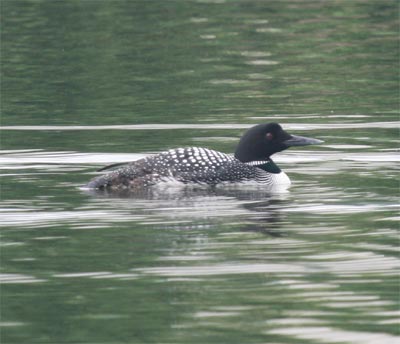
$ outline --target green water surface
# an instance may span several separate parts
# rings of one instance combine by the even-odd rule
[[[1,140],[0,163],[1,287],[0,342],[5,344],[120,343],[230,343],[357,343],[394,343],[399,340],[399,235],[398,231],[399,57],[399,2],[395,0],[262,1],[229,0],[145,1],[101,0],[41,1],[1,0]],[[182,146],[201,146],[232,153],[241,134],[248,126],[269,121],[279,122],[291,133],[323,139],[324,145],[298,148],[279,153],[274,160],[292,179],[292,187],[284,193],[250,189],[182,190],[161,189],[150,197],[99,197],[79,189],[99,167]]]

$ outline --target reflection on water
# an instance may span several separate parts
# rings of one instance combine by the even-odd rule
[[[398,62],[398,41],[397,2],[393,0],[337,2],[327,1],[235,1],[213,0],[155,2],[133,1],[60,1],[2,1],[2,145],[0,155],[1,189],[0,199],[1,235],[1,343],[351,343],[393,343],[398,341],[399,325],[398,277],[400,266],[398,238],[398,75],[394,72]],[[92,194],[80,189],[103,165],[140,159],[146,155],[182,146],[201,146],[232,153],[241,133],[252,124],[276,121],[292,133],[324,139],[325,145],[290,150],[277,154],[274,160],[290,177],[293,185],[286,191],[254,188],[206,188],[160,189],[140,195]]]

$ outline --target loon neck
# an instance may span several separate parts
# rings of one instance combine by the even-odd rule
[[[278,174],[281,172],[281,169],[274,163],[272,159],[267,159],[269,160],[258,161],[254,161],[246,163],[246,164],[257,167],[269,173]]]

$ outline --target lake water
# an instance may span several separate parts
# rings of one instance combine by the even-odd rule
[[[318,1],[239,1],[220,0],[178,1],[6,1],[1,2],[2,21],[1,182],[1,343],[178,343],[276,343],[321,343],[392,344],[399,340],[399,165],[398,2],[386,0]],[[293,185],[285,192],[250,189],[164,190],[149,197],[120,197],[91,195],[79,189],[99,167],[182,146],[202,146],[231,153],[244,130],[252,125],[271,121],[279,122],[291,133],[322,139],[325,144],[288,150],[275,156],[275,160],[290,177]]]

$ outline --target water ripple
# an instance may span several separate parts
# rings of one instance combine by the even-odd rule
[[[48,131],[87,130],[167,130],[190,129],[247,129],[255,124],[239,124],[229,123],[225,124],[215,123],[211,124],[147,124],[125,125],[72,125],[68,126],[56,125],[42,125],[38,126],[32,125],[0,126],[0,130],[17,130]],[[378,128],[380,129],[387,128],[391,129],[396,128],[400,128],[400,122],[396,121],[384,121],[382,122],[345,123],[285,123],[285,128],[289,130],[322,130],[345,129]],[[270,121],[272,117],[252,117],[252,119],[262,120],[266,122]]]
[[[330,327],[306,327],[293,327],[278,329],[274,329],[267,332],[269,334],[275,334],[284,336],[288,336],[303,340],[316,340],[325,343],[341,343],[364,344],[389,344],[398,343],[399,337],[384,333],[353,331],[344,330]]]
[[[19,274],[10,274],[2,273],[4,274],[0,274],[0,283],[3,284],[24,284],[39,283],[46,282],[48,281],[44,279],[40,279],[29,275]]]

